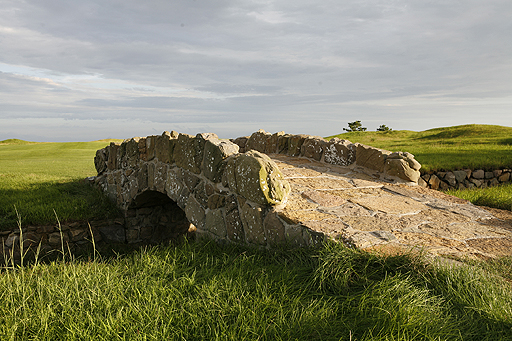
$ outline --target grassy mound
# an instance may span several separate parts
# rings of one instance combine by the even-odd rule
[[[328,138],[337,137],[392,151],[406,151],[412,153],[422,165],[422,171],[441,170],[453,170],[466,168],[492,170],[506,168],[512,168],[512,128],[508,127],[492,125],[462,125],[458,126],[432,129],[420,132],[408,131],[366,132],[349,132],[328,137]]]
[[[14,144],[19,145],[23,145],[36,143],[38,142],[33,142],[17,139],[8,139],[0,141],[0,145],[9,145]]]

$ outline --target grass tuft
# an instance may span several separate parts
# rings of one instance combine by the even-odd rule
[[[328,244],[324,249],[266,250],[204,242],[186,242],[178,246],[153,247],[122,256],[92,260],[76,259],[70,262],[62,260],[46,264],[37,264],[3,272],[0,276],[0,317],[3,327],[0,331],[0,339],[40,339],[151,340],[172,339],[247,340],[446,340],[506,340],[512,331],[512,297],[511,286],[500,275],[501,268],[490,265],[488,269],[466,266],[451,268],[427,263],[417,255],[386,256],[346,248],[340,244]]]

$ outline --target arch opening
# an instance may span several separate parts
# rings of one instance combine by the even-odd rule
[[[193,227],[188,220],[184,211],[171,199],[167,195],[157,191],[149,190],[136,196],[129,206],[126,212],[126,239],[128,243],[152,244],[169,243],[167,242],[177,241],[186,234],[193,232]]]

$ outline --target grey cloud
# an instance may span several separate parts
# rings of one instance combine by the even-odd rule
[[[227,132],[263,125],[321,135],[339,124],[356,119],[378,125],[392,123],[394,129],[423,129],[430,122],[423,117],[435,117],[437,125],[466,120],[512,125],[512,121],[505,119],[502,110],[512,89],[510,81],[512,48],[512,3],[507,0],[457,2],[441,1],[376,0],[371,2],[326,0],[321,2],[302,1],[245,1],[224,0],[207,2],[196,0],[113,1],[87,0],[72,2],[61,0],[4,0],[0,9],[0,63],[43,69],[54,83],[6,73],[0,74],[0,100],[2,117],[41,117],[103,121],[108,117],[133,120],[147,116],[147,123],[139,123],[140,130],[152,124],[179,124],[184,128],[196,129],[212,127]],[[98,79],[62,80],[84,75],[97,75]],[[471,100],[483,100],[477,107]],[[478,115],[483,107],[487,115]],[[128,129],[137,129],[131,122]]]
[[[256,94],[269,93],[275,93],[280,91],[281,87],[276,86],[254,85],[237,85],[229,84],[217,83],[198,87],[195,88],[195,90],[220,94],[243,94],[252,93]]]

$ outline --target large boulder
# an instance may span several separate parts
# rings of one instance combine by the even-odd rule
[[[234,192],[255,203],[262,205],[275,205],[283,203],[287,197],[290,191],[290,185],[285,179],[275,163],[266,155],[253,150],[242,154],[237,155],[229,159],[225,172],[229,188]]]
[[[382,173],[384,171],[385,163],[387,156],[392,152],[361,144],[356,142],[356,165],[374,170]]]
[[[419,169],[421,168],[421,164],[414,159],[414,155],[406,152],[395,152],[387,155],[385,163],[384,171],[386,175],[390,176],[394,176],[404,180],[417,183],[420,177]]]
[[[344,166],[348,166],[355,162],[356,158],[356,146],[349,141],[337,138],[333,138],[325,145],[324,157],[324,161],[327,163]]]

